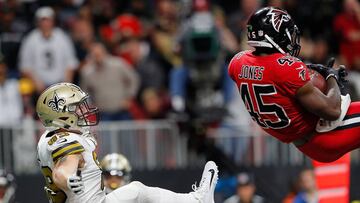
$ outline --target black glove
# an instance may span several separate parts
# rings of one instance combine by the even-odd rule
[[[330,67],[325,66],[321,64],[307,64],[307,67],[316,71],[322,75],[326,80],[330,78],[330,77],[334,77],[338,82],[343,82],[348,80],[345,79],[347,75],[347,70],[346,72],[345,66],[341,65],[340,64],[339,69],[334,69]]]
[[[326,66],[321,64],[307,64],[307,67],[316,71],[319,73],[327,80],[331,77],[334,77],[337,81],[339,80],[339,76],[338,71],[332,68],[334,64],[335,60],[332,56],[328,62]]]
[[[344,96],[346,94],[348,90],[347,85],[348,87],[348,82],[346,79],[347,74],[348,74],[344,65],[340,65],[338,69],[333,69],[333,65],[334,65],[335,60],[332,56],[328,62],[326,66],[325,66],[321,64],[307,64],[307,68],[308,67],[316,71],[322,75],[326,80],[330,78],[331,77],[335,78],[339,86],[341,92]]]

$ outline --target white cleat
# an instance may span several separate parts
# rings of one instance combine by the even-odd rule
[[[214,161],[208,161],[205,166],[204,169],[201,180],[198,187],[197,188],[196,184],[192,185],[192,189],[195,191],[191,193],[199,202],[200,203],[214,203],[214,193],[215,187],[217,183],[218,177],[218,168]]]

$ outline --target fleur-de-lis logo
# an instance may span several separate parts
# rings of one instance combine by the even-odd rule
[[[48,101],[48,106],[52,108],[53,111],[55,111],[59,112],[60,110],[60,105],[64,105],[65,103],[65,99],[61,98],[60,99],[56,93],[55,93],[53,98],[52,99]]]

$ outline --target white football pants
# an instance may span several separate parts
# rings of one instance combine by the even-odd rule
[[[175,193],[171,191],[160,188],[154,187],[150,187],[146,186],[140,182],[135,181],[129,184],[119,188],[108,194],[105,199],[104,203],[199,203],[192,194],[188,193],[185,194]]]

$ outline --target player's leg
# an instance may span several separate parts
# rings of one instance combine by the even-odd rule
[[[313,136],[310,139],[307,143],[299,147],[298,146],[299,150],[313,159],[323,162],[330,162],[334,161],[350,151],[360,147],[360,102],[353,102],[350,106],[344,119],[342,120],[344,121],[342,125],[331,131],[324,133],[317,133]]]
[[[214,203],[214,191],[218,176],[218,170],[216,164],[210,160],[205,166],[200,184],[198,188],[193,188],[194,192],[184,194],[178,193],[173,192],[165,189],[154,187],[149,187],[139,182],[133,182],[114,191],[107,195],[106,198],[105,203],[171,203]]]

